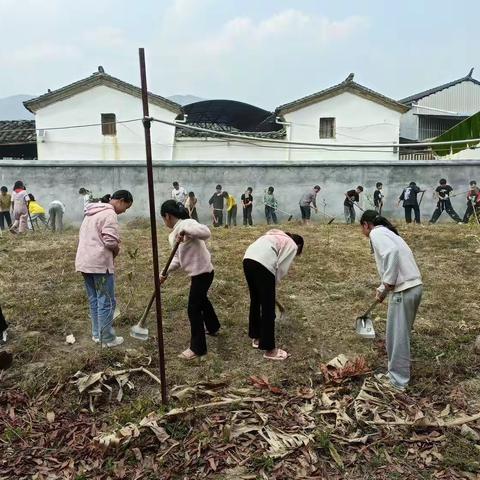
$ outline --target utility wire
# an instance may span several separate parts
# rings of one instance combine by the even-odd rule
[[[180,128],[208,133],[221,137],[251,141],[259,141],[267,143],[277,143],[285,145],[295,145],[316,147],[337,148],[396,148],[408,146],[414,146],[419,147],[464,144],[480,142],[480,138],[464,140],[460,140],[440,142],[427,142],[411,144],[404,144],[396,143],[380,145],[376,144],[332,144],[305,142],[296,142],[287,140],[267,138],[258,137],[213,130],[201,127],[163,120],[152,117],[148,118],[152,121]]]
[[[289,146],[310,147],[334,151],[368,151],[373,148],[373,152],[383,148],[402,148],[435,147],[446,145],[470,144],[480,142],[480,138],[437,142],[408,143],[404,144],[397,143],[387,144],[369,143],[371,144],[351,144],[302,142],[279,139],[265,138],[252,135],[237,134],[210,129],[182,123],[168,121],[150,117],[149,120],[182,129],[191,130],[210,134],[217,138],[222,137],[226,139],[232,139],[249,143],[258,142],[281,145],[282,147]],[[34,130],[41,130],[45,131],[73,129],[115,124],[122,124],[142,121],[142,118],[121,121],[73,125],[54,127],[37,128]],[[1,129],[0,133],[5,131],[18,132],[32,132],[34,129]],[[256,143],[255,146],[261,146]]]

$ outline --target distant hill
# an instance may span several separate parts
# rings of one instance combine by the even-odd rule
[[[197,102],[205,100],[205,99],[188,94],[184,95],[175,95],[168,97],[168,99],[181,105],[186,105]]]
[[[23,101],[33,98],[36,95],[15,95],[10,97],[0,98],[0,120],[29,120],[34,118],[34,115],[29,112],[23,105]]]

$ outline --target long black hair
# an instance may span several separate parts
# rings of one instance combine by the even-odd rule
[[[366,210],[363,214],[360,220],[360,224],[364,224],[369,223],[375,226],[384,226],[397,235],[400,236],[400,235],[396,227],[392,225],[390,221],[384,217],[380,215],[374,210]]]
[[[302,253],[304,245],[304,241],[303,237],[297,234],[286,232],[285,232],[297,245],[297,255],[299,255]]]
[[[174,217],[182,220],[190,218],[189,212],[188,211],[183,204],[172,199],[173,200],[168,200],[163,203],[161,207],[160,212],[161,216],[164,217],[168,214]]]
[[[112,194],[108,194],[103,196],[100,200],[101,203],[109,203],[111,199],[112,200],[122,200],[126,202],[127,203],[133,203],[133,195],[127,190],[118,190]]]

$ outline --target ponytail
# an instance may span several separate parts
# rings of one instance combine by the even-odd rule
[[[178,219],[182,220],[190,218],[190,216],[188,211],[183,204],[174,200],[167,200],[162,204],[160,212],[162,217],[164,217],[168,214]]]
[[[288,232],[285,232],[287,236],[288,236],[296,243],[297,247],[297,256],[301,254],[303,250],[304,246],[304,241],[303,237],[297,234],[292,233]]]
[[[100,202],[103,203],[109,203],[111,199],[112,200],[122,200],[127,203],[132,204],[133,202],[133,195],[127,190],[119,190],[111,194],[107,194],[100,198]]]
[[[384,217],[380,215],[374,210],[366,210],[363,214],[360,220],[360,224],[371,224],[375,226],[383,226],[385,227],[397,235],[400,236],[400,235],[396,227],[392,225],[390,221]]]

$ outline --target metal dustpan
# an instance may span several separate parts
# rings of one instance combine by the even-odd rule
[[[377,304],[379,302],[375,301],[364,314],[356,318],[355,324],[356,332],[360,337],[368,339],[375,339],[375,332],[372,318],[370,317],[370,313]]]
[[[375,332],[372,320],[370,316],[365,316],[363,317],[358,317],[356,320],[356,332],[360,337],[368,339],[375,339]]]

